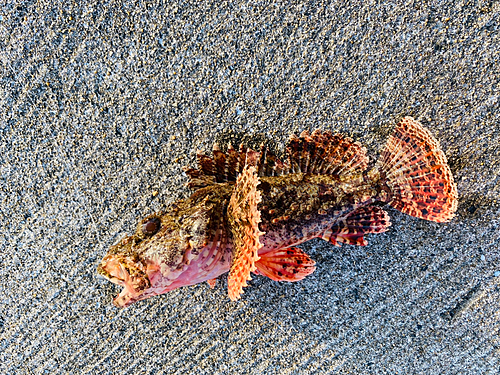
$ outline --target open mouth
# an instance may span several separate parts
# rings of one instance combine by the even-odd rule
[[[143,264],[134,262],[126,258],[117,257],[116,255],[109,255],[103,259],[97,270],[98,274],[115,284],[122,286],[124,288],[120,294],[114,299],[113,303],[118,307],[125,307],[140,299],[142,293],[151,286],[149,279],[145,273],[141,269]]]

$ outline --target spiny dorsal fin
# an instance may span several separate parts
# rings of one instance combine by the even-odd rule
[[[315,130],[312,134],[304,130],[299,137],[292,135],[286,146],[287,161],[284,163],[263,145],[259,153],[240,144],[238,152],[230,145],[226,152],[221,151],[218,146],[214,145],[212,158],[198,151],[197,156],[199,169],[184,168],[185,172],[190,178],[186,186],[192,189],[198,189],[214,183],[234,182],[246,165],[255,166],[258,177],[270,177],[293,173],[327,174],[340,176],[362,172],[366,168],[368,161],[365,148],[358,143],[340,134],[333,134],[328,131]]]
[[[195,190],[208,186],[215,183],[215,176],[205,174],[200,168],[200,170],[192,168],[184,167],[183,169],[185,173],[189,176],[189,181],[185,184],[189,188]]]
[[[197,153],[198,165],[199,169],[185,167],[184,171],[190,178],[186,186],[195,190],[209,185],[214,183],[235,182],[238,176],[243,170],[245,166],[255,166],[258,176],[278,176],[283,174],[284,166],[282,162],[271,152],[262,146],[260,153],[247,148],[242,144],[237,152],[230,144],[226,152],[221,151],[217,145],[214,146],[212,158],[200,152]]]
[[[358,142],[353,142],[351,139],[340,134],[333,134],[328,131],[315,130],[311,135],[306,131],[302,132],[300,137],[292,135],[286,147],[286,152],[288,157],[287,164],[288,169],[284,172],[291,173],[306,173],[315,174],[344,175],[361,172],[366,169],[368,162],[368,158],[366,155],[366,149]]]
[[[261,146],[260,157],[257,166],[258,167],[257,172],[259,176],[264,176],[268,177],[279,176],[283,174],[285,167],[283,163],[275,154],[268,150],[266,146],[262,144]]]

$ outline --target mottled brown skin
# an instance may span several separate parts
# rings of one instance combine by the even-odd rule
[[[260,177],[261,182],[258,187],[262,195],[262,201],[259,207],[261,211],[261,220],[260,229],[266,233],[259,239],[264,245],[262,252],[295,245],[319,236],[337,220],[358,208],[377,201],[387,201],[387,188],[380,184],[376,174],[360,174],[343,177],[324,175],[315,175],[298,173],[279,177]]]

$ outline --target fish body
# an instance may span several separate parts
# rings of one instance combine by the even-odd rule
[[[187,186],[196,191],[187,199],[176,202],[163,212],[149,216],[140,221],[135,234],[126,237],[111,248],[98,267],[98,274],[125,288],[114,300],[115,306],[124,307],[137,301],[181,287],[208,281],[212,287],[217,277],[229,271],[228,286],[230,299],[238,299],[252,271],[278,281],[298,281],[315,271],[315,262],[296,246],[313,238],[321,238],[338,246],[342,243],[365,246],[364,234],[385,232],[390,224],[388,214],[380,207],[387,204],[413,216],[440,222],[450,220],[457,207],[457,192],[446,159],[437,142],[421,124],[407,117],[399,123],[374,167],[368,170],[366,151],[360,144],[338,134],[318,131],[291,137],[286,148],[287,159],[284,163],[264,148],[257,152],[242,147],[237,151],[230,146],[226,154],[215,147],[212,157],[199,154],[199,169],[185,169],[190,179]]]

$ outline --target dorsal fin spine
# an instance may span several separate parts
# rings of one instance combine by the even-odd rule
[[[194,183],[188,182],[188,186],[194,188],[202,187],[212,183],[234,182],[245,166],[250,165],[256,167],[258,176],[263,177],[279,176],[287,174],[304,173],[311,174],[334,175],[340,176],[346,174],[359,173],[365,169],[367,164],[366,149],[339,134],[333,134],[328,131],[314,131],[311,136],[306,130],[300,138],[295,135],[291,136],[286,146],[286,162],[284,163],[265,147],[261,147],[260,152],[248,149],[241,143],[237,152],[231,144],[226,152],[221,151],[218,147],[214,147],[213,156],[211,157],[198,153],[199,172],[190,169],[188,174]]]

